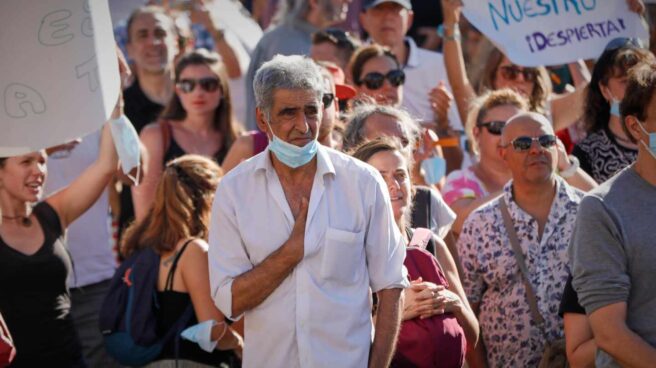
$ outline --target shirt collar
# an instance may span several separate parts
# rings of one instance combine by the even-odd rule
[[[580,201],[580,197],[574,188],[570,186],[560,177],[556,175],[556,194],[554,197],[549,216],[550,217],[560,218],[572,205],[577,206]],[[513,197],[512,190],[513,179],[504,186],[503,192],[503,197],[506,201],[511,216],[517,221],[529,222],[533,218],[518,206]]]
[[[330,174],[335,175],[336,173],[334,166],[327,151],[327,148],[320,144],[319,145],[316,156],[317,158],[317,171],[315,175],[323,178],[326,174]],[[257,160],[255,168],[255,172],[263,171],[266,173],[275,173],[270,156],[272,154],[268,145],[264,152],[256,158]]]
[[[410,37],[406,37],[405,40],[408,46],[408,53],[407,62],[405,66],[407,67],[414,68],[419,66],[420,64],[419,56],[417,51],[419,49],[414,40]]]

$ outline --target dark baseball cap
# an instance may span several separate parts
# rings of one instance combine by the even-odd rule
[[[399,4],[400,5],[409,10],[412,10],[412,6],[409,0],[365,0],[364,3],[364,10],[367,10],[381,4],[390,2]]]

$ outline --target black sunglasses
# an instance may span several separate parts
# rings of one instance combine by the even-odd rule
[[[518,78],[520,74],[522,75],[524,80],[528,82],[534,82],[537,78],[537,69],[533,68],[522,68],[518,66],[514,65],[506,65],[500,67],[500,73],[505,79],[514,81]]]
[[[364,84],[368,89],[373,90],[380,89],[383,85],[386,78],[394,88],[404,84],[405,80],[405,74],[403,70],[399,69],[395,69],[390,71],[384,75],[378,72],[372,72],[367,74],[360,80],[359,85]]]
[[[502,134],[502,131],[506,123],[506,121],[488,121],[490,122],[485,122],[477,123],[476,127],[485,127],[489,133],[493,135],[497,135],[497,136]]]
[[[217,90],[219,86],[219,80],[216,78],[210,78],[202,78],[197,80],[193,79],[183,79],[176,83],[176,86],[184,93],[189,93],[193,91],[198,84],[202,90],[209,92],[213,92]]]
[[[542,148],[549,148],[555,146],[557,143],[557,137],[553,135],[549,134],[545,134],[538,137],[534,137],[522,136],[516,138],[512,141],[510,143],[515,151],[520,152],[529,151],[534,141],[538,142]],[[507,147],[508,145],[503,146]]]
[[[332,93],[324,93],[322,97],[322,102],[324,106],[324,108],[328,108],[333,102],[335,99],[335,95]]]

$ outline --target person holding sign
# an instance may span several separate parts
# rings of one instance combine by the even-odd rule
[[[154,200],[156,187],[166,163],[187,153],[193,153],[212,158],[218,164],[222,163],[228,151],[239,135],[240,129],[233,116],[228,76],[224,65],[217,54],[203,49],[198,49],[182,56],[175,67],[175,93],[165,109],[159,122],[151,124],[144,128],[140,137],[149,154],[149,162],[144,181],[139,187],[133,187],[136,220],[144,218]]]
[[[529,68],[514,64],[495,47],[487,59],[478,93],[504,88],[511,88],[528,98],[531,111],[535,111],[550,116],[556,131],[566,127],[576,121],[582,115],[583,93],[583,88],[579,88],[574,92],[561,96],[554,96],[548,72],[544,67]],[[468,77],[465,70],[459,27],[462,4],[460,0],[442,0],[444,19],[443,27],[444,31],[444,55],[447,72],[453,91],[454,98],[461,118],[465,120],[470,107],[470,101],[474,100],[477,94]],[[576,63],[569,68],[582,75],[585,67],[582,63]]]
[[[108,123],[103,128],[100,144],[100,153],[96,161],[68,186],[42,200],[41,196],[46,176],[46,158],[45,149],[18,156],[0,158],[0,210],[2,217],[0,225],[0,309],[13,335],[18,353],[12,367],[85,367],[70,311],[71,303],[67,281],[72,269],[71,259],[66,248],[64,236],[67,227],[87,210],[103,192],[118,167],[118,158]],[[122,101],[119,101],[111,117],[117,120],[122,114]]]

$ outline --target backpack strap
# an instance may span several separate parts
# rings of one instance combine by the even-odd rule
[[[195,240],[195,238],[191,238],[185,242],[178,253],[176,254],[174,259],[170,270],[167,276],[167,279],[164,290],[169,291],[167,290],[172,290],[173,286],[173,279],[175,272],[176,271],[178,262],[182,254],[185,250],[188,245],[191,241]]]
[[[429,188],[421,186],[417,186],[414,199],[414,206],[412,211],[411,220],[412,226],[416,228],[422,227],[423,228],[430,228],[431,210],[431,193]]]

